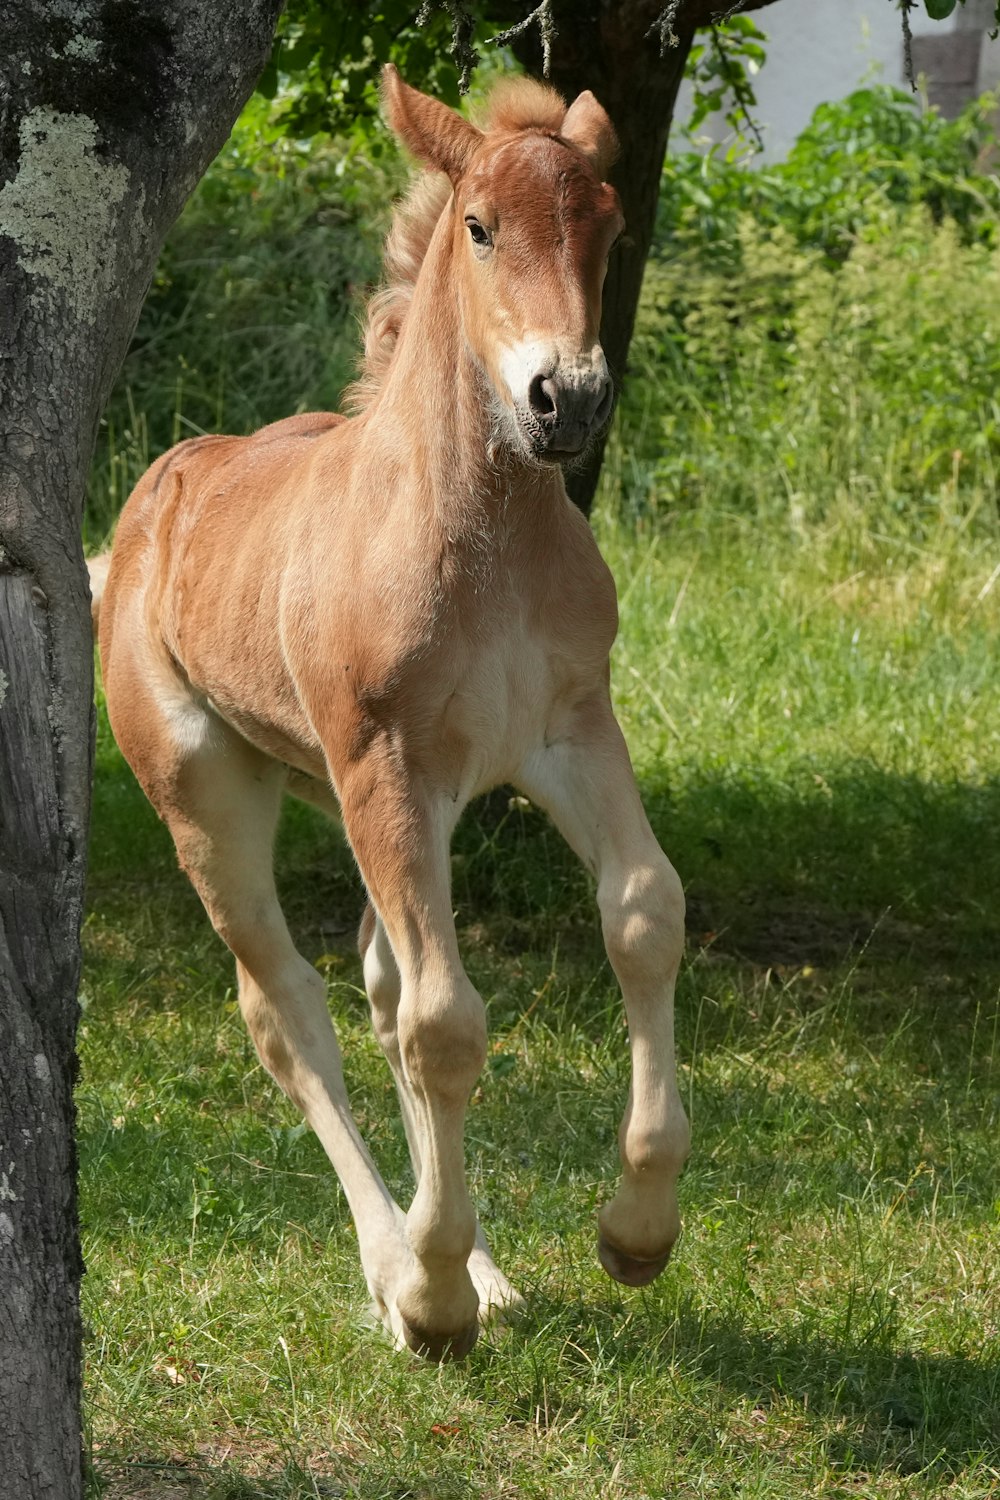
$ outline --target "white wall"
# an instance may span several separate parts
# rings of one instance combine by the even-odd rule
[[[901,17],[892,0],[779,0],[750,16],[767,37],[766,62],[753,81],[758,103],[755,115],[766,145],[762,160],[782,160],[819,103],[842,98],[854,90],[874,81],[904,87]],[[942,35],[952,28],[982,24],[980,0],[967,0],[947,22],[932,22],[921,7],[910,12],[913,36]],[[1000,76],[1000,43],[984,42],[980,70],[980,88],[992,87]],[[688,143],[680,128],[690,115],[691,100],[690,85],[685,83],[678,106],[673,135],[674,148],[685,149]],[[728,129],[719,117],[704,121],[698,132],[705,144],[728,140]]]

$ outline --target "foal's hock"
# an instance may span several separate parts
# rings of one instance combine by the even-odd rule
[[[237,963],[241,1009],[263,1062],[314,1128],[341,1179],[355,1221],[365,1278],[395,1341],[434,1359],[466,1353],[490,1309],[518,1300],[492,1258],[465,1184],[464,1112],[487,1053],[484,1008],[459,959],[450,898],[449,839],[465,804],[488,787],[510,781],[547,811],[596,878],[603,933],[627,1011],[634,1076],[620,1134],[622,1183],[599,1215],[598,1255],[613,1278],[641,1286],[663,1270],[679,1230],[675,1185],[689,1146],[673,1059],[673,987],[683,941],[683,893],[645,818],[608,691],[608,656],[618,623],[614,585],[584,520],[567,499],[559,464],[579,453],[609,417],[613,392],[598,334],[607,257],[623,226],[617,195],[603,179],[616,147],[610,120],[589,92],[567,107],[554,92],[524,79],[495,90],[484,130],[410,88],[388,66],[383,91],[393,131],[426,168],[398,211],[386,246],[386,286],[370,305],[362,379],[353,390],[354,416],[295,416],[247,437],[205,437],[179,444],[149,469],[123,510],[100,608],[100,646],[110,720],[121,748],[174,838],[180,860]],[[275,894],[271,846],[283,793],[304,797],[342,819],[370,897],[359,935],[374,1027],[394,1071],[418,1188],[406,1214],[394,1203],[354,1125],[320,975],[294,948]]]

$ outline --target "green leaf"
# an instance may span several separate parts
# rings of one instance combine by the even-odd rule
[[[942,20],[951,15],[955,8],[957,0],[924,0],[925,8],[929,17],[934,20]]]

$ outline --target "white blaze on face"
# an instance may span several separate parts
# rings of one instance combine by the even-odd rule
[[[548,375],[558,366],[558,352],[552,345],[537,341],[527,341],[503,349],[500,361],[500,372],[514,408],[526,408],[529,403],[529,391],[532,380],[540,373]]]
[[[596,344],[587,352],[570,352],[560,349],[557,343],[535,339],[504,348],[499,361],[499,372],[515,408],[529,408],[531,383],[539,376],[546,380],[556,379],[560,386],[569,389],[587,384],[598,385],[608,380],[608,367],[601,344]]]

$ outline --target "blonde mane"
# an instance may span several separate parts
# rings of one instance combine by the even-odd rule
[[[385,244],[383,284],[368,301],[363,328],[363,350],[359,378],[345,392],[344,403],[352,413],[360,413],[373,403],[388,371],[401,334],[419,273],[437,224],[451,196],[452,186],[445,174],[425,169],[418,174],[397,206]],[[530,129],[557,132],[566,114],[566,104],[556,91],[527,77],[501,80],[491,91],[480,126],[487,131],[505,132]]]
[[[365,410],[375,399],[390,365],[412,297],[421,266],[437,223],[451,195],[451,183],[443,173],[424,170],[414,180],[396,208],[384,248],[384,283],[368,302],[363,329],[363,351],[359,378],[345,392],[345,404],[354,414]]]

